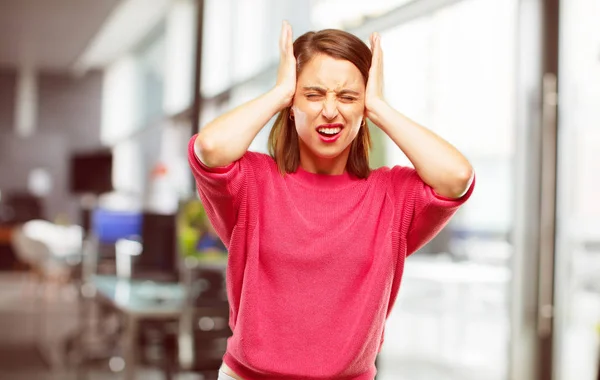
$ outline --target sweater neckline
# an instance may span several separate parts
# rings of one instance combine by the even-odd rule
[[[346,171],[344,173],[337,175],[321,174],[308,172],[299,165],[297,171],[294,173],[290,173],[290,177],[299,182],[312,188],[329,189],[341,189],[356,184],[360,179]]]

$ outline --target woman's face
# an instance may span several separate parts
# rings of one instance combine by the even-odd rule
[[[327,162],[342,160],[344,169],[349,153],[350,145],[358,133],[364,117],[364,106],[365,86],[363,78],[358,68],[348,61],[335,59],[326,55],[321,54],[316,56],[304,66],[297,79],[296,91],[291,109],[299,139],[301,162],[304,168],[308,167],[325,169],[329,166]]]

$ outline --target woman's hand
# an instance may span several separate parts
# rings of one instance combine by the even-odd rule
[[[380,42],[380,37],[378,33],[373,33],[370,37],[370,42],[372,53],[372,61],[367,82],[365,96],[365,100],[366,116],[371,119],[375,108],[381,105],[383,101],[383,55]]]
[[[293,50],[292,31],[290,24],[284,21],[282,26],[279,44],[280,46],[280,60],[275,90],[282,96],[282,109],[290,105],[291,105],[296,89],[296,61]]]
[[[278,72],[277,83],[270,91],[223,114],[206,125],[202,127],[195,141],[195,152],[200,161],[210,167],[224,167],[240,159],[247,151],[250,145],[262,128],[278,113],[292,103],[296,87],[296,60],[293,53],[292,31],[289,23],[283,22],[280,40],[280,63]]]
[[[467,159],[454,147],[446,141],[428,129],[419,125],[391,107],[383,98],[383,58],[379,34],[373,33],[371,37],[372,61],[366,88],[365,101],[365,115],[389,136],[408,158],[412,163],[421,179],[432,188],[439,195],[451,198],[458,198],[465,194],[473,180],[473,169]]]

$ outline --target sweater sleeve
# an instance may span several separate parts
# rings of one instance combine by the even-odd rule
[[[403,220],[401,228],[405,234],[408,256],[423,246],[439,233],[443,227],[447,224],[462,204],[468,200],[474,190],[475,180],[473,180],[467,192],[461,198],[450,198],[439,195],[419,177],[414,168],[397,166],[392,169],[392,182],[398,207],[402,208],[401,213]]]
[[[209,219],[216,232],[228,249],[233,230],[237,222],[239,209],[247,187],[246,181],[248,166],[246,155],[237,161],[225,167],[210,168],[202,163],[195,154],[194,145],[197,134],[191,138],[188,147],[188,159],[196,184],[199,196]]]

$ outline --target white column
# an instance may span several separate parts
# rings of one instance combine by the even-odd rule
[[[35,131],[37,123],[38,105],[38,91],[37,72],[33,66],[24,66],[19,71],[17,79],[15,110],[15,130],[18,135],[22,137],[27,137],[32,135]]]

